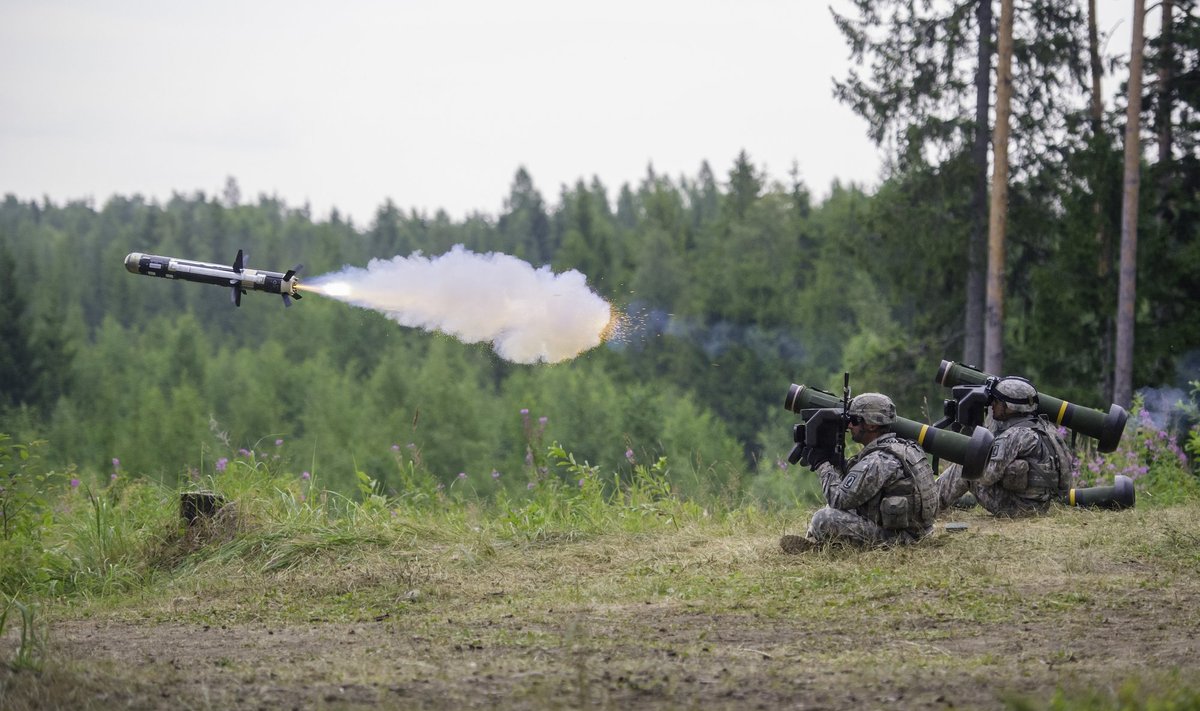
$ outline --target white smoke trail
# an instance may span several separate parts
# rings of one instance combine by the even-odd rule
[[[324,274],[302,284],[302,288],[361,307],[376,310],[403,325],[446,333],[468,343],[491,342],[498,356],[516,363],[561,362],[601,344],[614,316],[608,303],[587,287],[585,275],[573,270],[555,275],[548,266],[537,269],[523,260],[501,253],[474,254],[459,245],[441,256],[427,258],[418,253],[389,260],[371,259],[366,268],[348,267],[336,273]]]

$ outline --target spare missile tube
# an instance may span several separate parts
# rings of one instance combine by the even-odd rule
[[[1117,509],[1134,508],[1136,497],[1132,479],[1123,475],[1115,475],[1113,485],[1084,488],[1072,488],[1062,500],[1063,503],[1072,506]]]
[[[1038,391],[1038,412],[1044,415],[1053,423],[1097,439],[1099,452],[1112,452],[1117,448],[1128,417],[1127,411],[1119,405],[1112,404],[1107,414],[1101,411],[1077,405]],[[982,385],[994,377],[973,367],[951,361],[942,360],[935,380],[946,388],[961,385]]]
[[[891,427],[898,436],[915,442],[933,456],[962,465],[962,477],[970,480],[977,479],[984,473],[993,440],[993,434],[984,428],[975,428],[970,436],[936,428],[898,416]],[[791,384],[785,399],[785,408],[796,413],[808,408],[842,408],[842,399],[828,392],[803,385]]]

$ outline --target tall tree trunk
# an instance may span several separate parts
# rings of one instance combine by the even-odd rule
[[[1007,215],[1009,122],[1012,86],[1013,0],[1002,0],[998,37],[998,53],[996,99],[996,118],[993,133],[993,165],[991,203],[989,215],[987,289],[984,369],[989,373],[1003,374],[1004,346],[1003,341],[1006,221]]]
[[[1145,0],[1134,0],[1126,120],[1118,302],[1116,330],[1116,360],[1114,378],[1114,398],[1117,404],[1129,408],[1132,401],[1132,380],[1136,287],[1136,265],[1140,152],[1140,116],[1142,85]]]
[[[1103,100],[1101,84],[1103,66],[1099,50],[1096,0],[1088,0],[1088,42],[1091,80],[1090,119],[1094,151],[1107,153],[1108,145],[1103,125]],[[1103,198],[1099,191],[1101,182],[1099,173],[1100,169],[1097,164],[1097,174],[1092,176],[1093,196],[1093,214],[1096,226],[1096,271],[1097,281],[1101,288],[1107,290],[1111,282],[1112,260],[1110,234],[1104,217]],[[1101,319],[1098,348],[1100,358],[1102,393],[1105,400],[1111,402],[1113,395],[1113,316],[1105,314]]]
[[[1094,135],[1099,136],[1103,128],[1103,98],[1101,92],[1101,81],[1103,73],[1103,67],[1098,45],[1098,24],[1096,6],[1096,0],[1088,0],[1088,41],[1090,65],[1091,85],[1090,110],[1091,126]]]
[[[1156,120],[1157,124],[1158,160],[1161,168],[1165,168],[1171,160],[1173,139],[1171,114],[1173,110],[1173,82],[1172,67],[1174,59],[1173,14],[1174,0],[1161,0],[1161,44],[1158,71],[1158,96]],[[1169,181],[1168,171],[1161,171],[1165,181]]]
[[[979,36],[975,82],[976,92],[975,136],[971,155],[974,173],[972,199],[972,223],[968,246],[966,310],[964,316],[964,342],[963,361],[975,365],[983,363],[985,319],[985,255],[987,251],[987,234],[988,206],[987,201],[989,118],[991,86],[991,38],[993,19],[991,0],[978,0],[976,11]]]

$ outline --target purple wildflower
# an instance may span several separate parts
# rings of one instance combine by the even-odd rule
[[[538,420],[539,425],[544,426],[548,423],[548,417],[544,416],[540,416]]]
[[[401,447],[397,444],[393,444],[390,449],[394,452],[399,452]]]
[[[311,475],[309,471],[303,471],[301,475],[301,479],[306,481],[310,479]]]
[[[228,459],[224,457],[217,459],[215,467],[218,472],[223,472],[226,470],[228,463]]]
[[[110,475],[110,481],[116,481],[118,477],[117,473],[115,472]]]
[[[467,474],[464,472],[459,472],[458,477],[458,479],[463,480],[467,478]]]
[[[112,464],[114,471],[120,471],[120,460],[114,456],[112,459]]]
[[[275,446],[282,446],[284,440],[280,438],[275,440]]]
[[[251,456],[252,453],[248,450],[244,448],[239,448],[238,452],[240,456],[247,457]]]
[[[533,490],[536,486],[535,482],[531,481],[527,483],[527,490]]]
[[[77,478],[72,478],[69,483],[72,489],[78,488],[80,485],[80,480]]]
[[[631,448],[627,448],[625,452],[625,457],[630,464],[635,462],[634,452]]]
[[[585,483],[585,480],[581,478],[578,482],[578,485],[581,489],[584,485]]]
[[[494,479],[499,479],[501,475],[500,471],[494,470],[491,473],[491,477]]]

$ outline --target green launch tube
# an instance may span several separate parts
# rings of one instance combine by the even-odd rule
[[[1108,413],[1071,403],[1038,391],[1038,412],[1044,415],[1053,423],[1097,439],[1099,452],[1112,452],[1118,447],[1128,416],[1127,410],[1116,404],[1112,404]],[[961,385],[983,385],[995,377],[973,367],[951,361],[942,360],[935,381],[946,387]]]
[[[962,477],[970,480],[977,479],[982,475],[987,463],[993,439],[992,433],[981,427],[975,428],[970,436],[942,429],[897,416],[891,427],[898,436],[915,442],[933,456],[962,465]],[[792,384],[785,399],[785,408],[796,413],[808,408],[842,408],[842,399],[830,393],[804,385]]]
[[[1123,475],[1116,475],[1112,486],[1103,486],[1075,489],[1070,489],[1068,494],[1063,498],[1063,503],[1072,506],[1117,509],[1134,508],[1136,497],[1132,479]]]

